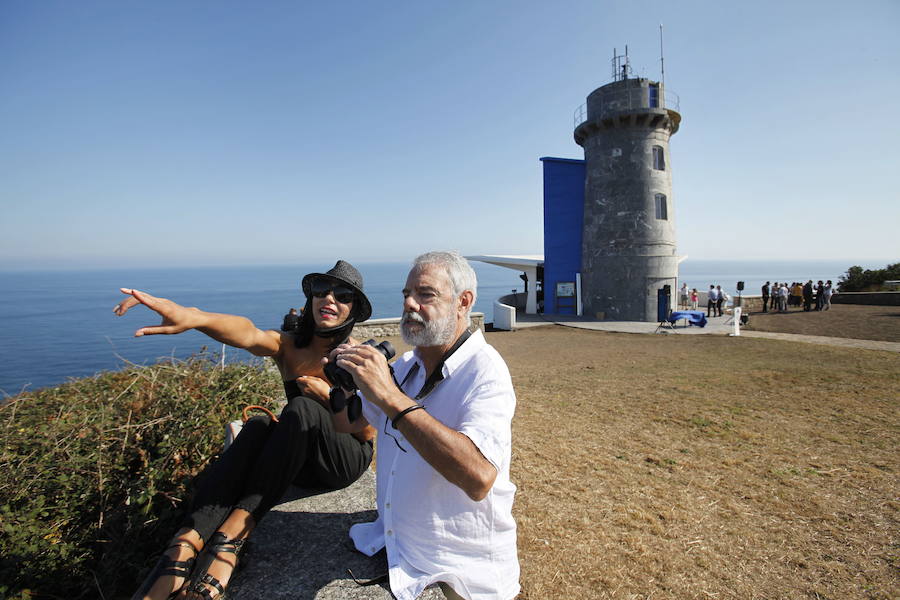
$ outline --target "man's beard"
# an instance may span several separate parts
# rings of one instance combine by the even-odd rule
[[[456,315],[451,312],[444,317],[429,321],[425,321],[418,313],[404,312],[401,321],[401,333],[403,341],[409,345],[426,347],[447,345],[453,342],[456,329]],[[417,323],[423,325],[423,328],[415,332],[410,330],[410,323]]]

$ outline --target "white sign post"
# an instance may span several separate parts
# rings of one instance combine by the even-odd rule
[[[730,334],[730,336],[740,336],[740,321],[742,309],[740,306],[734,308],[733,317],[733,333]]]

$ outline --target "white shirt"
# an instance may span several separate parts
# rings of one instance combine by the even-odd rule
[[[378,519],[373,522],[354,525],[349,531],[357,549],[370,556],[386,547],[391,590],[398,600],[414,600],[430,583],[447,582],[461,596],[469,600],[510,600],[519,593],[519,567],[516,549],[516,527],[511,511],[516,486],[509,479],[511,452],[511,423],[515,406],[515,396],[507,366],[495,349],[488,345],[479,329],[448,358],[443,367],[444,380],[440,381],[430,394],[419,401],[432,416],[448,427],[468,436],[498,472],[494,485],[483,500],[475,502],[460,488],[449,482],[423,459],[398,430],[394,429],[382,411],[364,399],[363,415],[379,431],[376,470]],[[412,398],[422,389],[426,376],[424,365],[414,352],[407,352],[393,364],[397,380],[402,383],[414,364],[419,364],[418,370],[403,386],[405,393]],[[385,432],[385,426],[407,452],[401,451]]]

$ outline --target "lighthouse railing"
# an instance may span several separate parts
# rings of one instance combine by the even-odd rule
[[[680,98],[677,93],[668,90],[664,90],[662,106],[656,106],[657,101],[646,98],[646,95],[635,94],[630,90],[625,90],[610,93],[601,97],[600,113],[607,111],[603,110],[609,105],[614,111],[625,111],[644,108],[667,108],[680,113]],[[575,109],[573,117],[574,129],[588,120],[587,104],[583,103]]]

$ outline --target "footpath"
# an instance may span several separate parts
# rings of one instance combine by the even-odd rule
[[[895,352],[900,352],[900,342],[893,342],[819,336],[755,331],[751,330],[741,330],[741,336],[774,339],[797,342],[844,347],[886,351]]]
[[[552,324],[569,327],[599,331],[647,334],[660,333],[698,335],[729,335],[733,333],[733,325],[730,315],[709,318],[707,326],[701,327],[680,324],[672,328],[660,328],[656,322],[596,321],[565,315],[529,315],[517,314],[517,328],[527,328]],[[892,342],[832,337],[756,331],[750,328],[741,328],[740,336],[844,347],[895,352],[900,352],[900,342]]]

